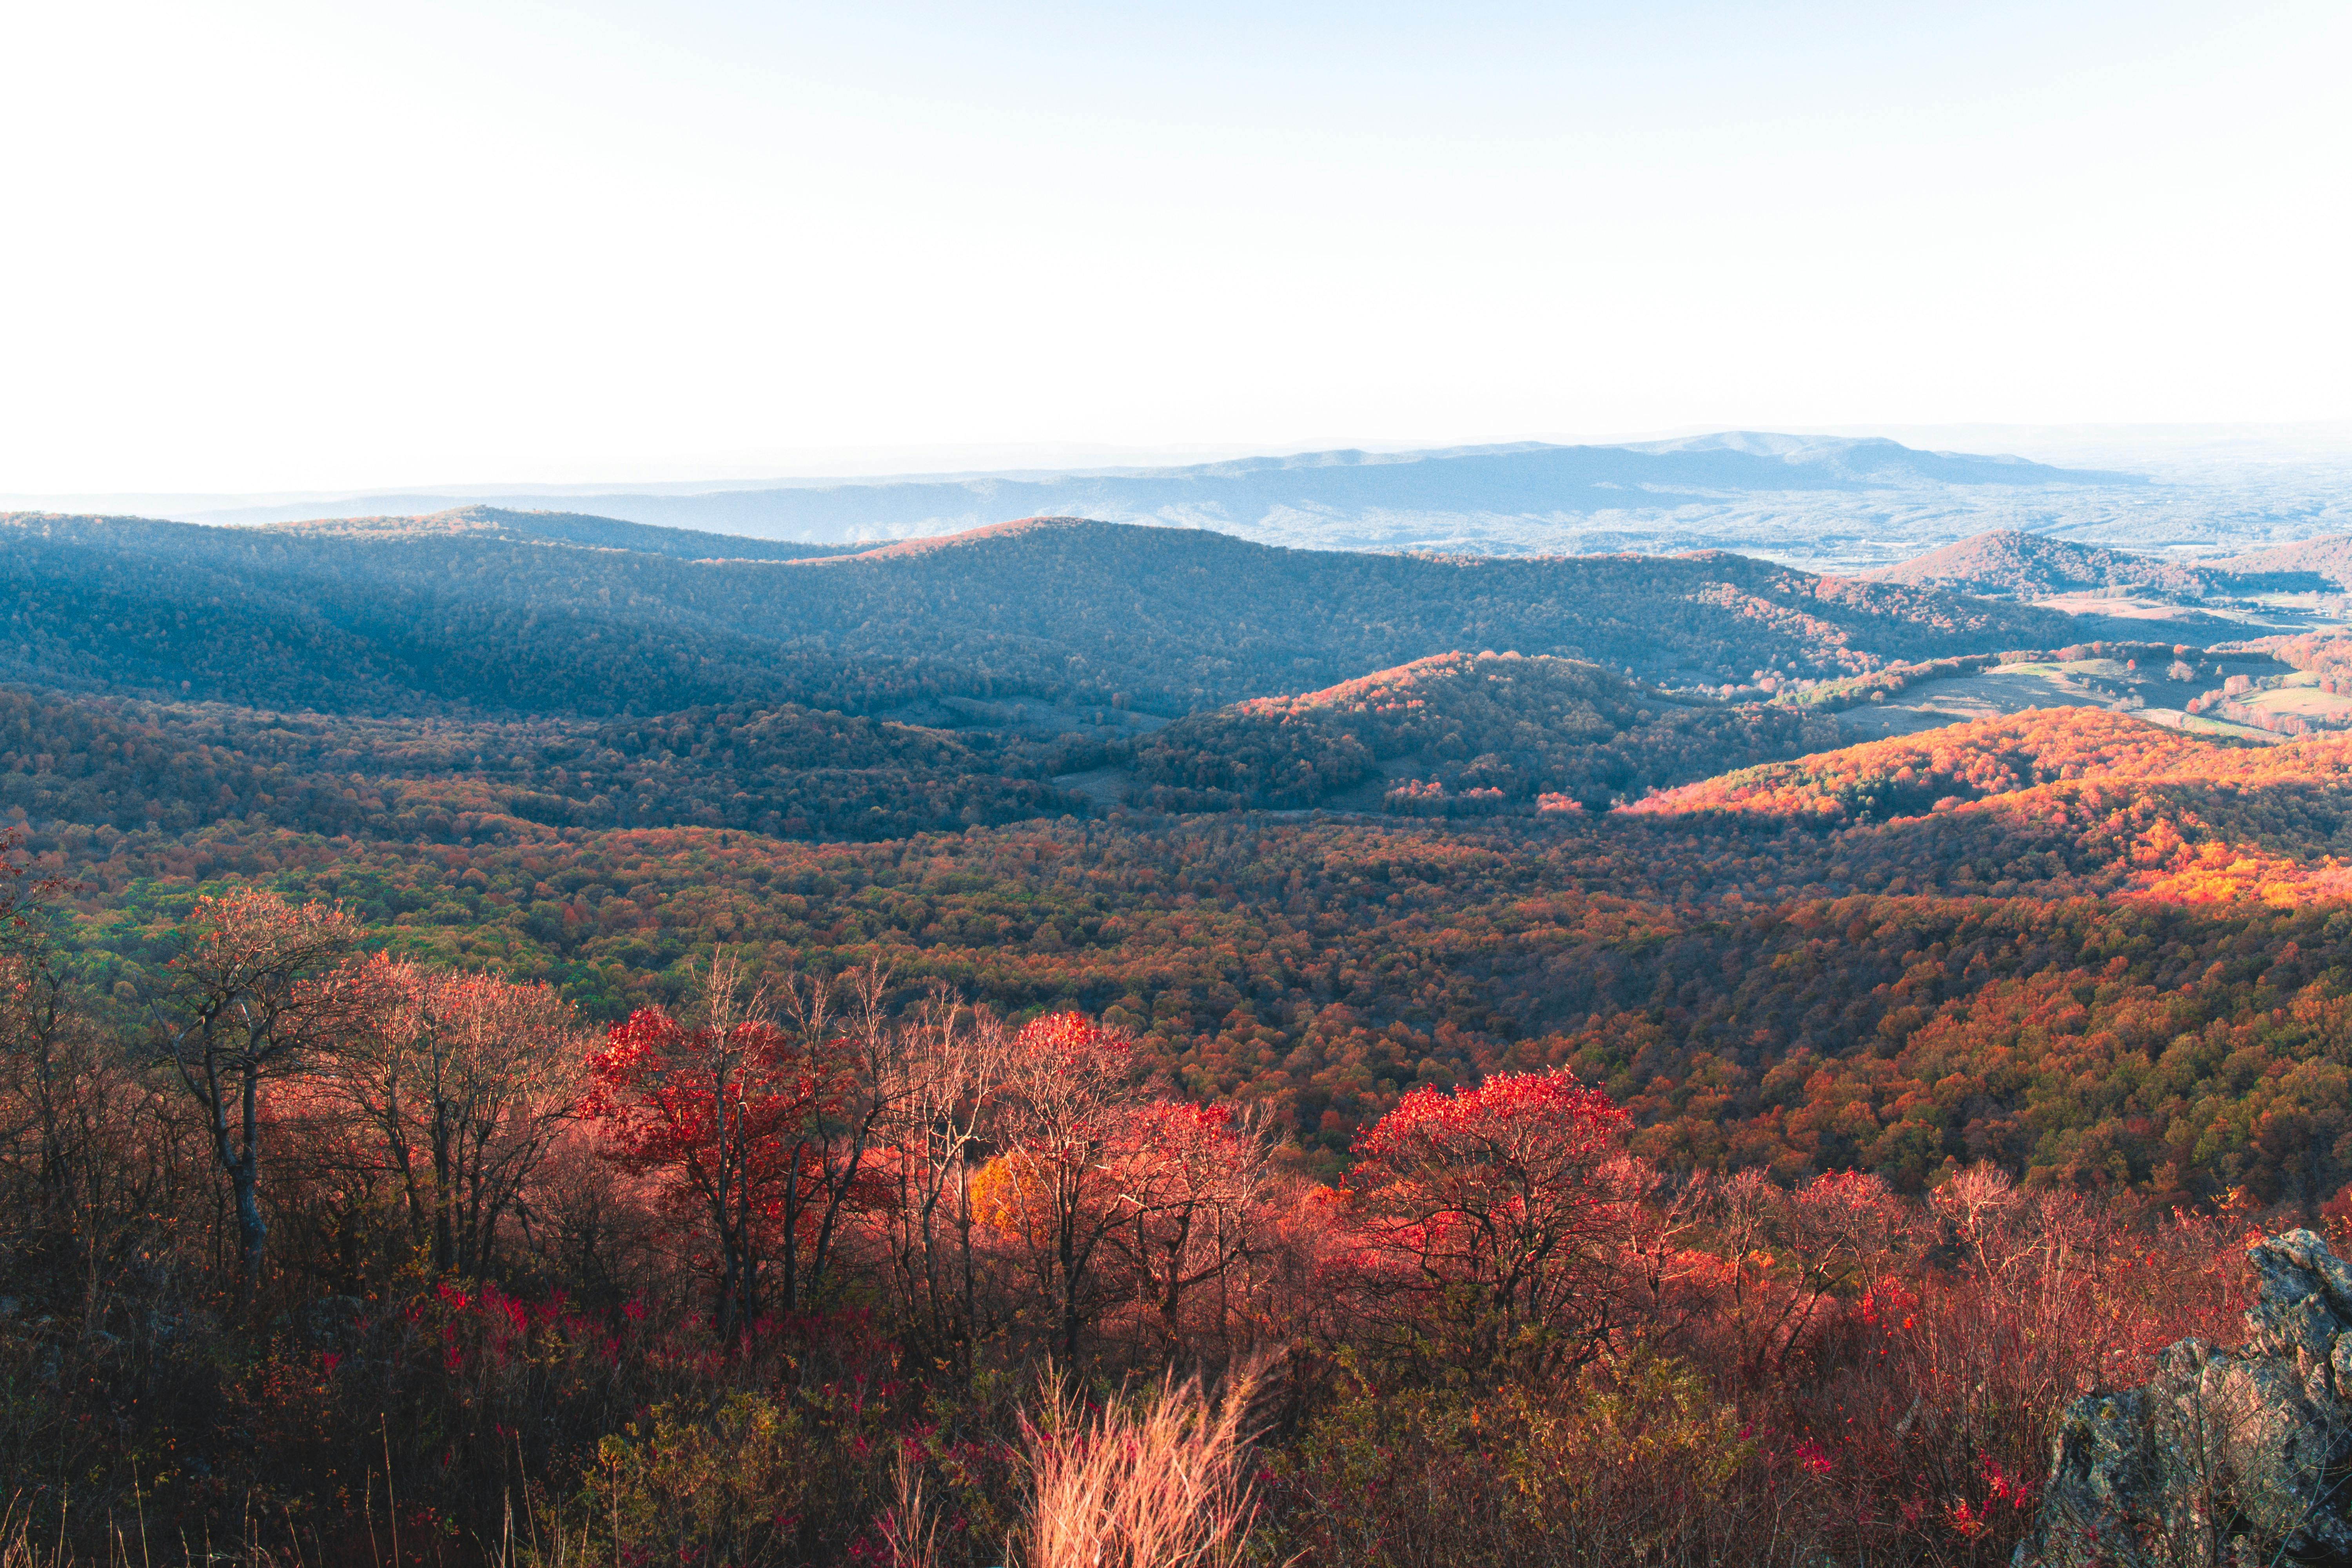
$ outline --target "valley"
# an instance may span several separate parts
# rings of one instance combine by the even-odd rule
[[[1570,1000],[1612,943],[1676,949],[1717,921],[1884,900],[1934,922],[1984,900],[2049,912],[2092,894],[2200,921],[2252,897],[2298,909],[2336,885],[2343,715],[2352,715],[2352,646],[2327,634],[2153,643],[2147,622],[2053,612],[2051,591],[2154,586],[2199,605],[2280,584],[2004,538],[1926,558],[1873,586],[1713,554],[1498,562],[1304,555],[1201,535],[1052,520],[830,555],[569,515],[482,511],[226,531],[58,518],[17,519],[7,568],[30,588],[0,637],[0,657],[25,684],[0,693],[0,803],[27,871],[61,878],[78,923],[109,957],[223,879],[353,901],[400,952],[551,982],[594,1019],[673,1000],[696,953],[730,942],[826,972],[882,963],[909,985],[936,975],[1011,1014],[1071,1005],[1133,1029],[1172,1083],[1279,1107],[1292,1135],[1331,1154],[1416,1081],[1467,1082],[1509,1063],[1569,1061],[1655,1002]],[[1874,1012],[1743,1047],[1741,1072],[1768,1075],[1783,1056],[1877,1049]],[[1321,687],[1327,670],[1412,656]]]
[[[16,6],[6,27],[0,410],[0,1568],[2352,1568],[2352,392],[2342,186],[2352,21],[2341,6],[835,5],[135,3]]]
[[[1046,518],[864,549],[737,539],[574,515],[474,510],[228,530],[82,516],[0,518],[12,606],[0,628],[1,1091],[26,1108],[0,1173],[37,1195],[58,1160],[103,1219],[43,1218],[73,1246],[171,1247],[149,1321],[237,1322],[241,1290],[278,1316],[241,1358],[273,1391],[224,1394],[169,1338],[73,1337],[89,1389],[23,1423],[112,1487],[166,1435],[197,1459],[140,1479],[140,1506],[199,1529],[247,1492],[316,1499],[376,1464],[473,1531],[513,1494],[579,1541],[642,1540],[653,1527],[598,1510],[626,1462],[633,1509],[709,1496],[635,1446],[647,1410],[777,1495],[757,1445],[690,1403],[814,1424],[776,1443],[835,1479],[788,1531],[804,1556],[866,1542],[904,1453],[977,1518],[1017,1504],[1018,1483],[920,1435],[1028,1442],[993,1381],[1064,1355],[1105,1378],[1286,1334],[1299,1426],[1268,1441],[1267,1539],[1322,1542],[1353,1444],[1385,1475],[1466,1463],[1459,1436],[1358,1436],[1352,1366],[1380,1365],[1436,1419],[1458,1378],[1549,1399],[1583,1385],[1548,1357],[1665,1356],[1701,1408],[1784,1423],[1830,1470],[1737,1449],[1716,1492],[1929,1563],[1953,1534],[1904,1500],[1975,1498],[2047,1447],[2049,1403],[2008,1383],[2141,1367],[2162,1332],[2209,1321],[2239,1289],[2230,1226],[2312,1222],[2351,1239],[2352,653],[2322,549],[2256,571],[1993,538],[1859,580],[1718,552],[1508,559],[1278,550],[1208,532]],[[1497,1350],[1447,1261],[1434,1292],[1401,1288],[1385,1163],[1451,1117],[1602,1152],[1536,1192],[1608,1219],[1577,1285]],[[225,1208],[184,1086],[155,1063],[207,976],[321,1033],[254,1078],[261,1242]],[[2072,1317],[1958,1393],[1888,1355],[1874,1302],[2003,1302],[1932,1327],[1936,1357],[1980,1356],[2018,1321],[2002,1277],[1950,1251],[1956,1202],[1983,1192],[2089,1249],[2032,1268]],[[738,1168],[766,1205],[748,1230],[695,1195],[713,1104],[792,1130],[801,1153]],[[1724,1348],[1811,1301],[1761,1343],[1876,1400],[1864,1420]],[[419,1164],[436,1131],[417,1102],[476,1127],[478,1166]],[[206,1398],[272,1421],[318,1420],[247,1443],[191,1423]],[[1885,1521],[1860,1527],[1788,1488],[1832,1470]],[[1062,1116],[1083,1117],[1065,1209],[1042,1207]],[[1109,1236],[1085,1262],[1054,1262],[1053,1212]],[[54,1324],[70,1281],[0,1248]],[[358,1545],[346,1509],[309,1523],[311,1557]],[[384,1417],[378,1454],[332,1435],[363,1407]],[[73,1105],[86,1132],[42,1132],[42,1104]],[[392,1400],[446,1450],[393,1436]],[[1386,1504],[1382,1530],[1456,1531]],[[89,1310],[137,1335],[118,1292]],[[968,1282],[928,1281],[925,1248]]]

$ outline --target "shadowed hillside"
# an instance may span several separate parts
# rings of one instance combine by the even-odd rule
[[[1958,650],[2080,637],[2085,623],[2058,615],[1967,600],[1932,590],[1822,576],[1719,552],[1679,556],[1478,558],[1273,549],[1201,531],[1139,528],[1074,519],[1031,519],[937,540],[906,542],[807,568],[832,581],[833,617],[842,622],[899,611],[944,626],[983,621],[1003,632],[1073,645],[1087,661],[1135,668],[1148,653],[1192,675],[1192,708],[1229,698],[1307,690],[1459,647],[1509,648],[1606,664],[1668,686],[1746,679],[1759,667],[1827,673],[1874,668],[1904,648]]]
[[[1024,694],[1075,705],[1181,712],[1250,697],[1305,690],[1455,648],[1502,647],[1600,662],[1674,687],[1745,680],[1759,670],[1827,676],[1990,647],[2045,646],[2095,633],[2084,621],[1900,584],[1826,578],[1734,555],[1481,559],[1281,550],[1199,531],[1044,519],[822,561],[687,560],[702,548],[586,520],[493,514],[364,525],[231,530],[136,520],[18,515],[1,521],[0,582],[11,606],[0,626],[0,679],[167,697],[345,710],[458,703],[500,712],[646,712],[746,702],[880,713],[934,697]]]

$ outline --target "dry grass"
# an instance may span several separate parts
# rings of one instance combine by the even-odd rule
[[[926,1497],[922,1468],[902,1444],[896,1469],[894,1504],[878,1518],[877,1528],[892,1568],[942,1568],[946,1561],[940,1548],[938,1520]]]
[[[1257,1379],[1255,1368],[1236,1372],[1213,1397],[1197,1379],[1168,1380],[1139,1400],[1118,1399],[1092,1408],[1064,1374],[1050,1370],[1043,1381],[1039,1411],[1023,1422],[1034,1496],[1016,1568],[1230,1568],[1243,1561],[1258,1507],[1248,1467],[1250,1436],[1243,1423]]]

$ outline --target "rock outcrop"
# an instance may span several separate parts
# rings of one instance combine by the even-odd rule
[[[2313,1232],[2299,1229],[2264,1239],[2249,1249],[2259,1293],[2246,1314],[2248,1340],[2232,1351],[2187,1340],[2166,1350],[2145,1387],[2084,1396],[2064,1411],[2040,1517],[2014,1560],[2019,1568],[2185,1568],[2189,1564],[2352,1563],[2352,1271]]]

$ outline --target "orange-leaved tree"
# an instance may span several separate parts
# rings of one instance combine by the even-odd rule
[[[1642,1172],[1622,1146],[1629,1115],[1564,1069],[1549,1073],[1503,1074],[1455,1093],[1417,1089],[1353,1142],[1357,1162],[1346,1178],[1358,1247],[1353,1271],[1370,1303],[1413,1333],[1433,1333],[1475,1369],[1510,1359],[1540,1370],[1587,1358],[1601,1347],[1614,1322],[1622,1256],[1637,1227]]]

